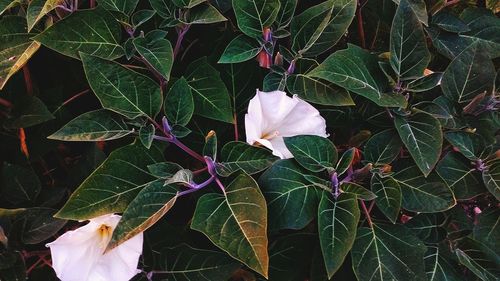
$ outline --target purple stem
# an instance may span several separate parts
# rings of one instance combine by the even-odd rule
[[[194,184],[188,187],[190,188],[190,189],[180,192],[177,193],[177,196],[181,196],[194,192],[203,188],[207,186],[211,183],[212,183],[215,178],[216,177],[212,176],[210,178],[200,184]]]
[[[176,43],[173,52],[174,60],[179,52],[183,39],[185,35],[189,29],[190,25],[185,25],[178,31],[178,35]]]

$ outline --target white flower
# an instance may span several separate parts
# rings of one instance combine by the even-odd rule
[[[321,117],[318,110],[308,103],[300,99],[295,95],[289,98],[284,91],[262,92],[258,90],[255,97],[250,100],[248,112],[245,116],[245,127],[247,142],[252,145],[262,145],[272,150],[273,154],[281,158],[291,158],[293,156],[287,148],[282,137],[289,137],[299,135],[315,135],[327,137],[325,119]]]
[[[52,261],[52,265],[58,277],[63,281],[128,281],[140,271],[137,268],[138,261],[142,251],[143,239],[143,233],[139,234],[113,249],[104,254],[104,252],[111,238],[114,229],[122,216],[110,214],[91,219],[89,223],[75,230],[66,232],[51,243],[47,244],[51,251]]]

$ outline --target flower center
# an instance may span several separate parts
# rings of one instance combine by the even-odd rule
[[[264,139],[269,140],[279,135],[279,131],[272,131],[274,132],[264,133],[263,133],[262,137],[261,135],[261,139]]]
[[[110,241],[113,230],[110,226],[103,224],[98,228],[98,234],[101,239],[100,245],[102,248],[106,248],[106,247],[109,242]]]

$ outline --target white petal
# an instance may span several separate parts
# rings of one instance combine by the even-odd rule
[[[245,116],[245,131],[247,143],[253,145],[255,141],[257,141],[262,135],[262,130],[260,122],[255,120],[253,115],[247,114]]]
[[[263,92],[257,90],[257,94],[252,100],[258,99],[259,103],[255,102],[255,109],[249,106],[249,110],[248,114],[252,116],[260,116],[260,118],[254,118],[255,123],[260,121],[263,134],[273,133],[290,113],[300,100],[290,98],[286,93],[281,91]],[[260,114],[257,114],[258,110],[256,105],[260,105]]]
[[[75,230],[66,232],[53,242],[46,245],[51,249],[52,266],[59,278],[64,281],[78,281],[87,280],[88,276],[104,251],[100,245],[101,241],[97,231],[98,226],[91,222],[86,225]]]
[[[108,252],[100,258],[98,262],[93,269],[89,277],[89,281],[93,280],[114,281],[128,281],[140,271],[137,268],[139,258],[142,252],[143,242],[143,233],[141,233],[121,244],[117,247]]]
[[[326,132],[326,122],[324,118],[320,115],[318,110],[308,103],[295,96],[292,98],[297,101],[297,103],[292,112],[290,112],[279,126],[278,130],[279,132],[279,136],[285,137],[289,137],[299,135],[316,135],[324,137],[328,136]]]
[[[275,137],[270,140],[270,141],[272,145],[273,155],[275,155],[283,159],[293,158],[293,156],[286,146],[284,142],[284,141],[283,137]]]

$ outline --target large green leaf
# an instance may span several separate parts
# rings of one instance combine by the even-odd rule
[[[259,53],[262,48],[259,43],[259,42],[255,40],[244,35],[239,35],[230,42],[224,51],[221,57],[217,63],[237,63],[246,61],[251,59],[255,57]]]
[[[176,124],[184,126],[188,124],[193,114],[195,105],[194,103],[192,94],[189,85],[184,77],[182,77],[173,84],[168,93],[165,99],[164,106],[165,115],[170,123],[174,125]]]
[[[284,28],[288,26],[294,15],[296,8],[298,0],[280,0],[280,8],[277,16],[275,22],[279,29],[280,28]]]
[[[239,29],[248,36],[256,38],[261,38],[263,34],[263,29],[270,27],[276,18],[280,7],[280,0],[233,0],[232,2],[234,11]]]
[[[318,228],[320,243],[327,272],[329,279],[341,267],[355,240],[358,221],[359,221],[360,213],[356,196],[351,194],[341,194],[337,199],[333,199],[332,193],[327,192],[322,192],[321,200],[318,209]]]
[[[103,141],[117,139],[126,136],[133,132],[119,115],[110,111],[103,109],[92,111],[83,114],[75,118],[69,122],[60,129],[48,137],[50,139],[69,141]]]
[[[35,96],[30,96],[32,97],[27,98],[21,107],[12,118],[5,122],[5,127],[12,128],[26,128],[40,124],[46,122],[55,118],[44,103],[40,99]]]
[[[456,204],[456,200],[451,189],[443,183],[436,179],[434,175],[431,175],[432,179],[426,179],[415,166],[409,166],[395,173],[393,177],[399,183],[402,194],[402,207],[407,210],[417,212],[423,212],[428,213],[445,211],[451,208]]]
[[[228,176],[236,171],[241,170],[248,174],[255,174],[265,169],[273,164],[279,158],[275,156],[267,149],[253,146],[243,142],[229,142],[222,147],[220,160],[217,164],[217,173],[223,176]]]
[[[233,122],[232,110],[230,97],[226,87],[220,77],[219,72],[208,63],[206,57],[193,61],[186,70],[186,79],[191,88],[195,105],[195,111],[194,113],[205,117],[229,123]]]
[[[408,150],[410,154],[419,168],[425,176],[429,175],[439,159],[441,152],[443,135],[439,121],[431,115],[422,111],[417,111],[417,112],[407,117],[395,116],[394,121],[396,129],[402,141]]]
[[[300,166],[292,159],[282,160],[276,162],[260,177],[259,182],[267,201],[269,213],[269,229],[272,231],[283,229],[300,229],[306,226],[317,214],[317,208],[319,201],[319,191],[315,184],[304,177],[308,172]]]
[[[171,0],[176,6],[180,7],[191,8],[201,3],[207,1],[205,0]]]
[[[394,71],[398,78],[404,80],[421,77],[430,60],[430,54],[427,48],[427,42],[417,15],[414,12],[409,0],[401,0],[393,20],[390,37],[390,63]]]
[[[495,73],[494,66],[488,55],[477,42],[461,52],[448,66],[443,75],[441,86],[444,95],[450,99],[460,103],[465,103],[469,102],[478,95],[486,91],[487,94],[492,91],[496,74]]]
[[[371,137],[365,145],[364,150],[364,156],[365,160],[370,162],[375,165],[380,164],[390,164],[397,156],[400,152],[402,148],[402,144],[394,130],[385,130],[379,133],[378,133]]]
[[[349,44],[347,49],[338,51],[331,55],[321,64],[316,68],[311,71],[308,75],[326,80],[355,93],[369,99],[380,106],[395,107],[405,107],[407,103],[404,96],[388,92],[389,90],[387,79],[378,67],[377,57],[354,45]]]
[[[371,200],[376,199],[377,195],[371,191],[360,185],[352,182],[348,182],[344,181],[340,184],[340,189],[341,193],[344,193],[356,195],[358,199],[365,200]],[[330,182],[327,186],[331,186]]]
[[[455,152],[449,152],[442,158],[436,167],[436,172],[451,189],[458,200],[465,200],[470,199],[478,195],[487,192],[482,181],[480,172],[470,165],[470,162],[459,154]]]
[[[253,178],[245,174],[240,174],[225,188],[224,195],[212,193],[202,196],[198,201],[191,225],[192,229],[199,231],[205,234],[213,243],[233,257],[241,261],[251,268],[265,277],[269,276],[268,275],[269,264],[267,230],[267,211],[265,199]]]
[[[427,243],[432,244],[438,243],[442,241],[446,238],[446,231],[444,227],[447,224],[446,219],[443,213],[419,213],[413,217],[407,222],[405,224],[406,227],[410,228],[417,237],[421,240]]]
[[[462,154],[470,160],[475,161],[483,157],[483,153],[485,152],[486,145],[484,140],[482,136],[474,133],[470,133],[462,131],[456,131],[454,132],[447,132],[445,135],[446,140],[456,148]]]
[[[413,12],[419,20],[422,23],[427,26],[428,24],[428,17],[426,8],[426,4],[424,0],[407,0],[407,5],[409,5]],[[398,4],[400,4],[401,0],[392,0]]]
[[[487,162],[483,171],[482,172],[483,180],[487,188],[490,192],[490,193],[494,195],[497,200],[500,200],[500,158],[496,158]]]
[[[52,217],[56,212],[56,210],[51,208],[41,207],[33,207],[35,208],[30,208],[24,213],[23,220],[23,226],[21,239],[23,243],[28,244],[36,244],[41,243],[46,240],[52,238],[68,221]]]
[[[165,185],[165,181],[161,179],[153,181],[146,185],[129,204],[123,213],[122,217],[113,232],[111,240],[106,248],[111,249],[119,245],[129,239],[151,227],[167,213],[175,203],[178,189],[174,185],[170,184]]]
[[[375,200],[377,206],[384,215],[393,223],[395,223],[398,217],[402,202],[402,195],[400,186],[396,180],[391,177],[387,177],[383,178],[377,175],[378,174],[373,174],[371,181],[371,188],[377,197]]]
[[[424,259],[427,277],[429,281],[459,281],[463,280],[458,273],[452,260],[449,256],[451,256],[448,249],[446,249],[446,246],[441,245],[439,246],[429,245],[426,253]]]
[[[156,12],[159,16],[165,19],[173,19],[175,11],[175,6],[172,0],[149,0],[151,6]]]
[[[88,10],[80,10],[73,13],[56,23],[33,39],[52,49],[65,55],[79,59],[79,52],[95,55],[103,58],[114,59],[122,56],[124,51],[120,44],[121,36],[122,31],[120,25],[110,13],[105,10],[100,8]]]
[[[473,238],[478,241],[491,248],[492,249],[500,249],[500,209],[494,207],[483,210],[482,213],[477,216],[477,221],[474,225],[473,232]]]
[[[296,67],[295,74],[287,76],[286,85],[289,92],[293,94],[296,94],[301,98],[307,101],[314,103],[326,105],[341,106],[346,106],[355,105],[348,91],[333,84],[333,83],[309,76],[308,72],[319,65],[315,60],[309,59],[300,59],[296,61]]]
[[[171,248],[166,248],[162,249],[161,260],[163,264],[160,276],[173,278],[171,280],[182,281],[217,280],[228,280],[231,276],[241,265],[240,263],[229,257],[224,253],[217,251],[194,248],[186,244],[182,244]]]
[[[498,261],[492,258],[493,253],[491,251],[494,249],[488,249],[478,242],[470,238],[466,237],[459,241],[455,252],[458,258],[459,262],[473,272],[479,278],[484,281],[492,281],[497,280],[500,275],[500,270],[498,266]]]
[[[123,115],[128,118],[133,119],[140,116],[147,116],[154,117],[160,111],[162,98],[159,86],[153,80],[148,77],[131,70],[115,62],[107,60],[94,56],[81,53],[81,57],[88,82],[104,108],[111,110]]]
[[[410,280],[421,281],[426,280],[423,261],[424,255],[426,248],[422,242],[418,239],[406,228],[400,225],[391,225],[373,224],[373,228],[362,227],[358,229],[357,236],[352,251],[352,259],[354,271],[358,280],[377,280],[381,281],[390,280],[396,280],[405,281]]]
[[[6,10],[11,8],[15,6],[15,5],[20,3],[20,1],[18,0],[0,0],[0,15],[2,15]]]
[[[35,200],[38,196],[41,190],[41,184],[39,178],[31,167],[25,167],[13,164],[5,163],[1,170],[1,191],[2,199],[14,205],[18,206],[33,204]]]
[[[38,49],[40,47],[40,43],[29,40],[34,35],[27,32],[26,23],[24,18],[15,16],[4,16],[0,21],[0,90],[3,88],[11,76],[24,66],[31,57]]]
[[[161,74],[162,77],[168,81],[170,78],[170,73],[172,68],[173,62],[173,52],[171,44],[169,40],[165,39],[160,39],[152,41],[144,37],[138,37],[133,39],[133,43],[137,51],[157,72]]]
[[[313,172],[319,172],[325,170],[325,169],[332,170],[338,158],[337,151],[334,145],[328,138],[312,135],[297,135],[299,136],[285,137],[284,140],[286,146],[290,151],[298,163],[305,168]]]
[[[139,142],[136,143],[122,147],[113,151],[105,161],[73,192],[71,196],[63,207],[55,216],[59,218],[64,218],[76,220],[84,220],[110,213],[117,213],[125,211],[128,205],[136,196],[150,181],[154,180],[153,176],[147,171],[147,166],[162,161],[162,150],[155,146],[148,150]]]
[[[139,1],[140,0],[99,0],[99,4],[100,4],[106,9],[112,11],[116,11],[121,12],[125,14],[131,14],[135,9]]]
[[[347,30],[351,23],[354,18],[355,13],[357,5],[357,1],[353,0],[333,0],[333,9],[329,21],[316,41],[306,53],[307,55],[312,56],[316,56],[323,53],[331,48],[346,34]]]
[[[190,9],[189,8],[189,12],[184,14],[182,18],[178,19],[182,22],[188,24],[208,24],[220,22],[227,20],[216,8],[206,2],[205,4],[198,5]]]
[[[28,8],[26,12],[26,18],[28,27],[28,31],[30,31],[40,19],[48,13],[53,10],[59,5],[63,4],[65,0],[32,0],[29,4]]]
[[[460,18],[467,24],[470,29],[470,31],[461,34],[462,40],[477,41],[492,58],[500,57],[500,23],[497,16],[492,11],[485,9],[473,7],[469,7],[461,13]]]
[[[291,22],[290,27],[292,42],[292,50],[301,55],[307,53],[309,49],[313,47],[319,38],[329,22],[331,17],[334,5],[333,1],[329,0],[308,9],[299,15],[294,17]]]

